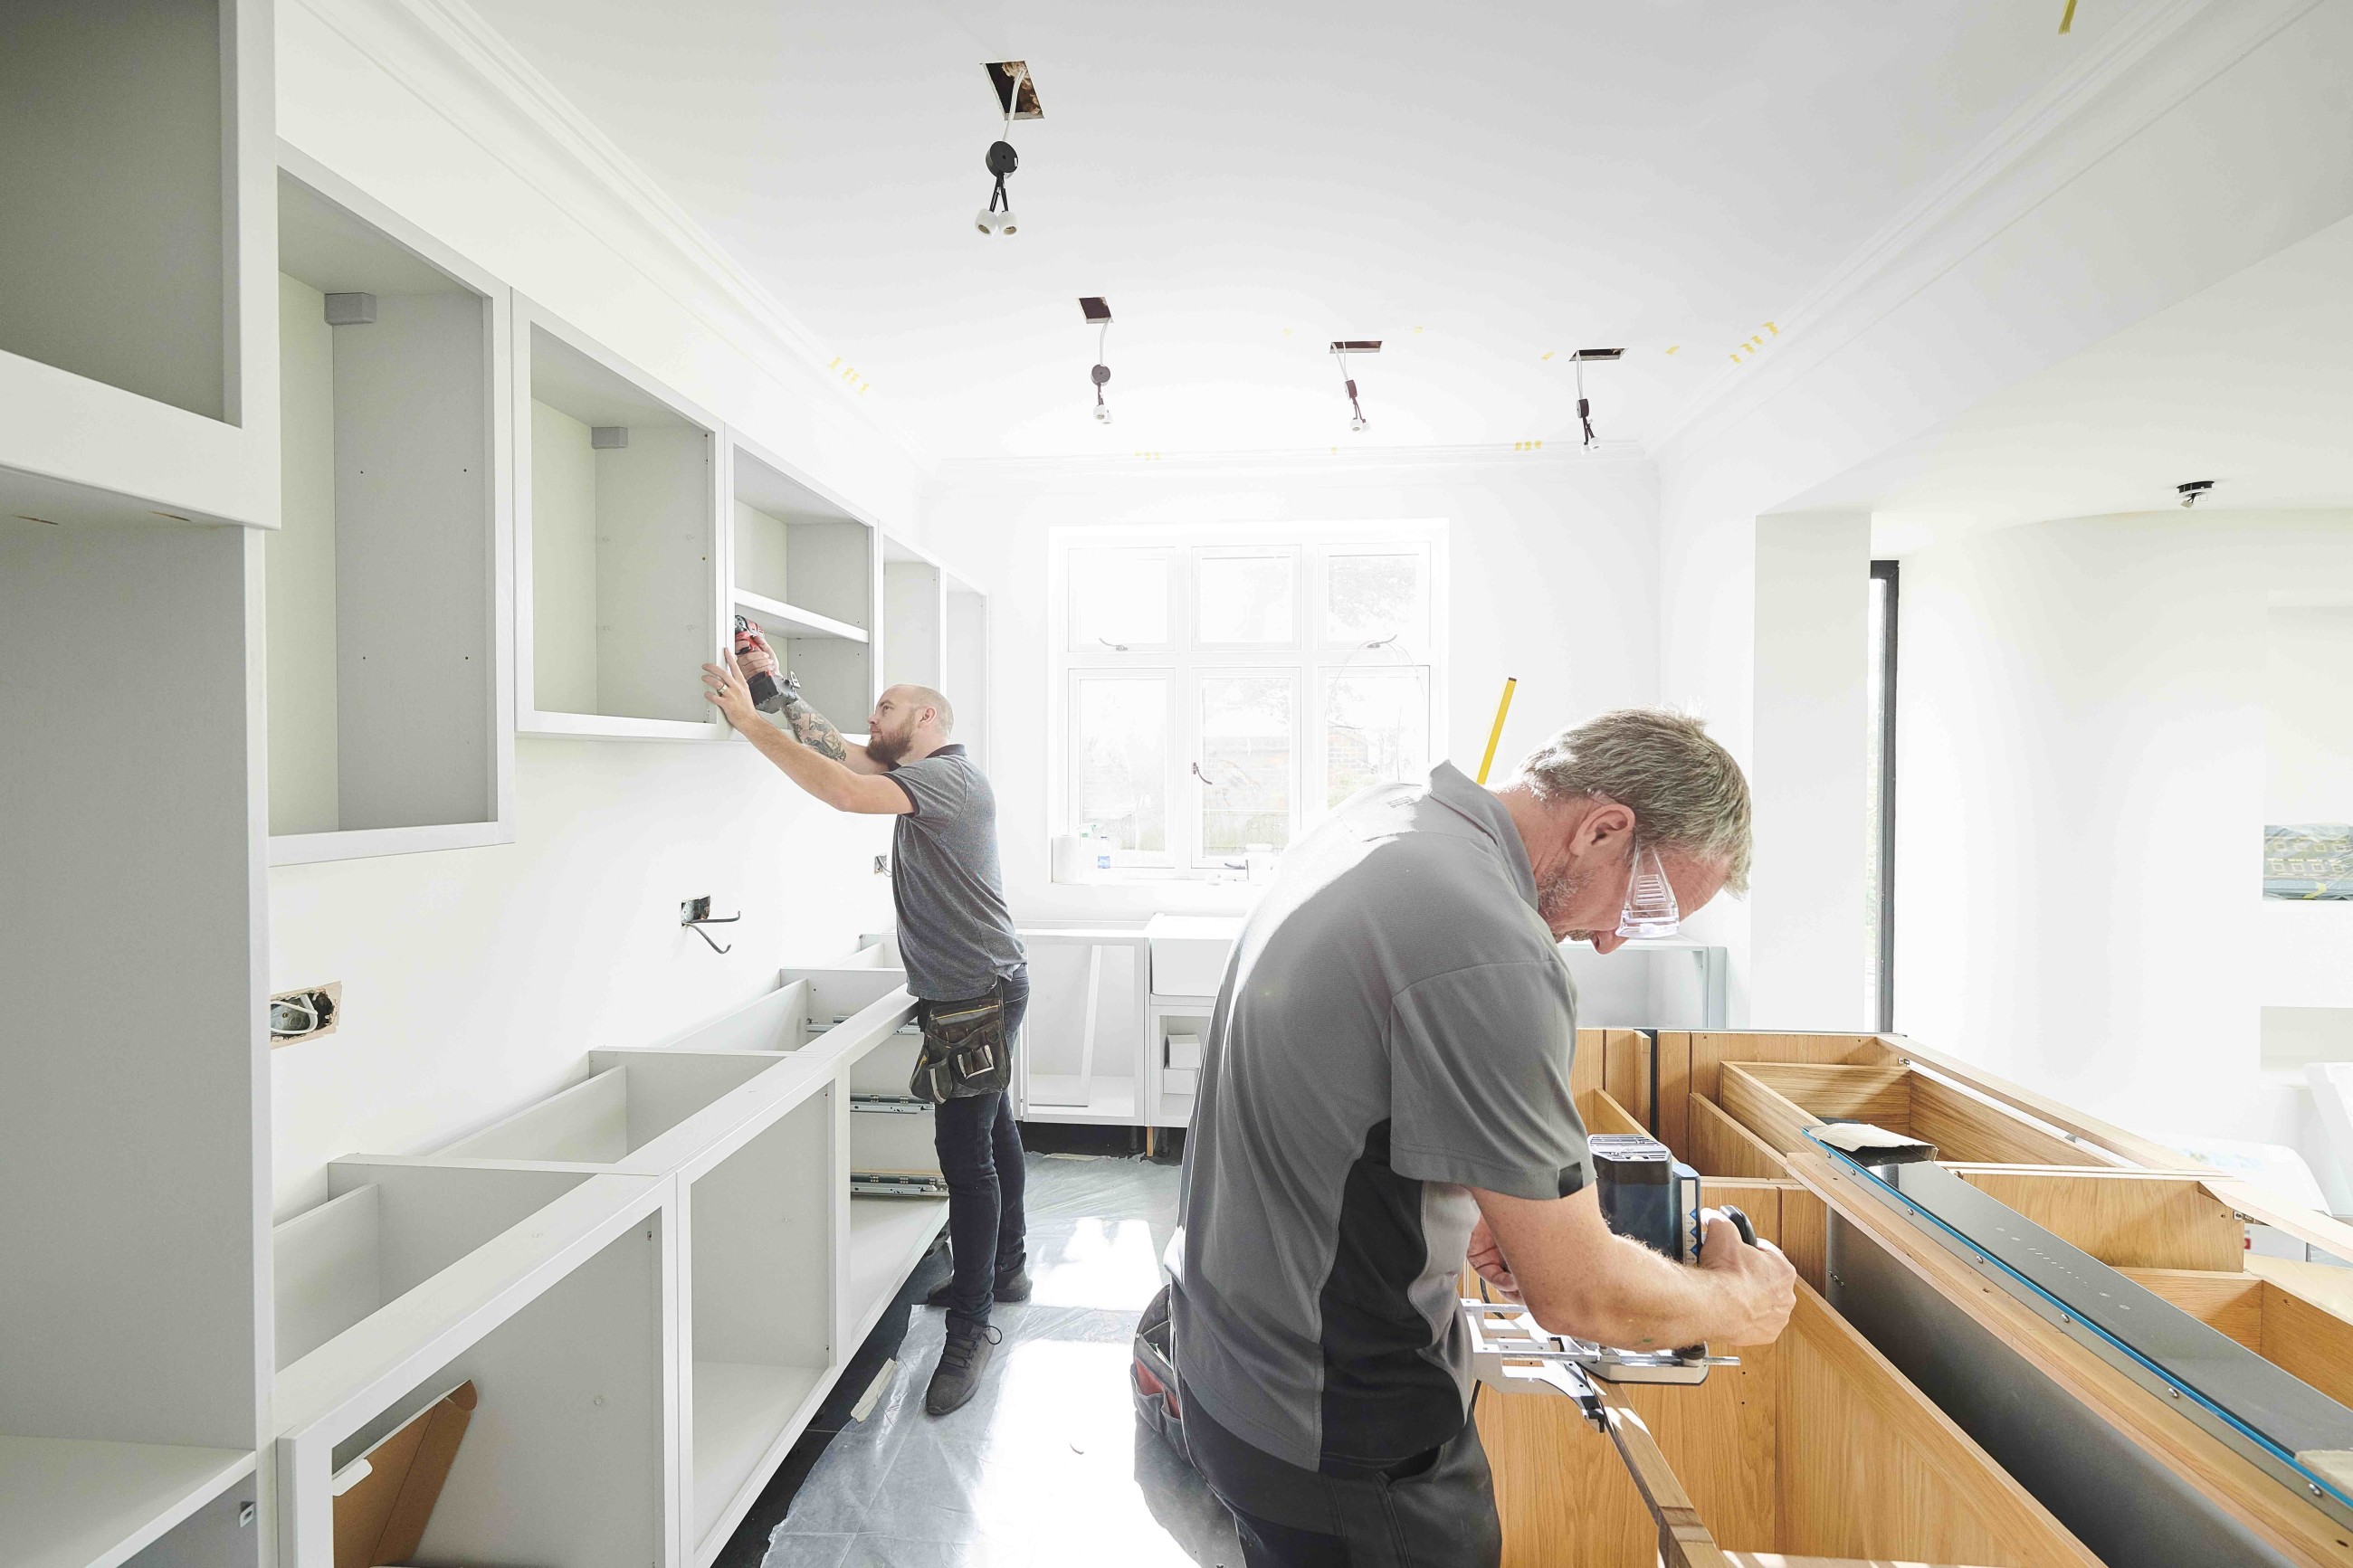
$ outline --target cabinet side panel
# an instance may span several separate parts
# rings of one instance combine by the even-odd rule
[[[597,471],[588,426],[535,400],[532,403],[532,562],[522,564],[533,573],[533,648],[535,674],[535,706],[543,712],[597,713]]]
[[[322,292],[280,273],[281,529],[266,537],[269,828],[276,835],[327,833],[339,828],[334,358],[333,330],[326,325]]]
[[[713,656],[714,591],[709,437],[702,430],[674,426],[631,427],[628,447],[596,452],[596,650],[601,711],[610,716],[703,722],[712,714],[701,682],[701,666]]]
[[[258,1441],[261,1303],[270,1269],[255,1193],[265,1105],[257,952],[261,940],[247,645],[248,541],[237,528],[73,529],[0,522],[0,1400],[12,1430],[37,1435],[251,1448]],[[110,655],[111,635],[126,630],[142,654]]]
[[[485,302],[466,294],[384,295],[375,322],[333,329],[342,827],[354,829],[483,822],[494,816],[489,749],[496,664],[490,645],[491,509]]]

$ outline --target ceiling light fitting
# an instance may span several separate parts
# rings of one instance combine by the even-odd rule
[[[2186,482],[2177,485],[2177,491],[2180,498],[2179,504],[2185,510],[2193,508],[2196,502],[2214,489],[2217,481],[2208,479]]]
[[[1585,394],[1583,369],[1586,363],[1609,363],[1620,360],[1625,351],[1621,348],[1589,348],[1577,350],[1570,358],[1575,373],[1577,395],[1577,413],[1582,430],[1584,447],[1589,447],[1595,444],[1597,439],[1590,415],[1590,404]]]
[[[1091,376],[1095,391],[1094,417],[1098,423],[1107,425],[1112,422],[1112,416],[1104,399],[1103,389],[1112,376],[1103,353],[1108,330],[1113,319],[1107,300],[1101,297],[1082,297],[1080,302],[1085,321],[1100,326],[1097,362],[1092,367]]]
[[[1347,358],[1350,353],[1377,354],[1382,347],[1380,340],[1348,340],[1333,342],[1328,351],[1339,360],[1346,393],[1352,407],[1352,416],[1349,427],[1352,432],[1361,432],[1367,427],[1368,422],[1361,408],[1356,384],[1349,371]]]
[[[1018,154],[1008,139],[1014,118],[1035,119],[1042,116],[1032,84],[1029,81],[1026,62],[999,62],[987,67],[1004,113],[1004,133],[988,148],[984,163],[995,181],[989,203],[976,217],[976,227],[981,234],[1011,236],[1018,231],[1006,187],[1006,177],[1019,168]]]

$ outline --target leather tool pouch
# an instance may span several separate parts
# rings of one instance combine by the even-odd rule
[[[987,995],[965,1001],[919,1003],[922,1046],[909,1085],[910,1095],[938,1104],[949,1100],[1006,1091],[1010,1082],[1010,1048],[1006,1028],[1005,985],[1001,979]]]

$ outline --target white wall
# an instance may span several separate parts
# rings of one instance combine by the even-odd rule
[[[282,1215],[324,1197],[323,1163],[347,1152],[405,1152],[437,1145],[578,1075],[591,1048],[654,1043],[761,990],[782,963],[822,955],[889,919],[888,881],[871,874],[871,856],[888,846],[888,820],[843,818],[805,799],[743,743],[598,742],[524,738],[517,745],[519,840],[506,847],[279,868],[270,873],[272,988],[344,981],[343,1025],[334,1036],[273,1052],[276,1205]],[[279,128],[287,140],[478,263],[893,526],[911,529],[922,475],[899,444],[793,347],[789,331],[723,287],[661,221],[617,195],[471,73],[479,62],[437,47],[423,11],[351,0],[281,0]],[[677,923],[680,901],[703,893],[744,921],[718,931],[734,951],[723,959]]]
[[[2264,695],[2268,592],[2282,585],[2353,584],[2353,513],[2166,512],[2025,525],[1944,544],[1904,559],[1899,679],[1896,1026],[2094,1111],[2141,1128],[2299,1142],[2300,1089],[2260,1072],[2262,1007],[2322,1004],[2309,994],[2275,994],[2274,922],[2316,910],[2262,900],[2258,846],[2265,800]]]
[[[2353,823],[2353,605],[2274,605],[2269,610],[2264,697],[2264,732],[2267,761],[2266,823],[2281,825]]]
[[[1449,653],[1445,755],[1475,768],[1504,676],[1521,680],[1498,756],[1498,775],[1559,726],[1605,709],[1655,700],[1656,492],[1649,464],[1531,458],[1408,466],[1289,463],[948,469],[925,506],[930,545],[989,594],[995,710],[990,721],[1008,891],[1018,918],[1027,922],[1145,919],[1159,909],[1237,909],[1250,896],[1244,887],[1191,883],[1110,886],[1058,886],[1049,879],[1048,776],[1048,530],[1063,525],[1251,522],[1268,525],[1444,519],[1449,524]]]
[[[1867,1012],[1867,870],[1871,850],[1862,824],[1874,781],[1866,767],[1870,517],[1863,512],[1762,517],[1756,525],[1755,686],[1752,786],[1756,813],[1756,855],[1748,911],[1753,931],[1747,992],[1751,1017],[1772,1027],[1837,1030],[1875,1027]]]

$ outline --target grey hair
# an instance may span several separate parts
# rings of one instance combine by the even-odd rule
[[[1749,785],[1733,755],[1706,733],[1703,720],[1661,709],[1624,709],[1602,714],[1556,735],[1520,763],[1520,779],[1546,804],[1577,796],[1604,796],[1633,810],[1641,841],[1703,861],[1726,866],[1726,889],[1746,892],[1752,851],[1752,805]]]
[[[913,704],[919,708],[928,706],[935,710],[937,726],[942,736],[952,734],[955,719],[953,708],[944,694],[934,689],[920,685],[909,684],[902,689],[910,694]]]

